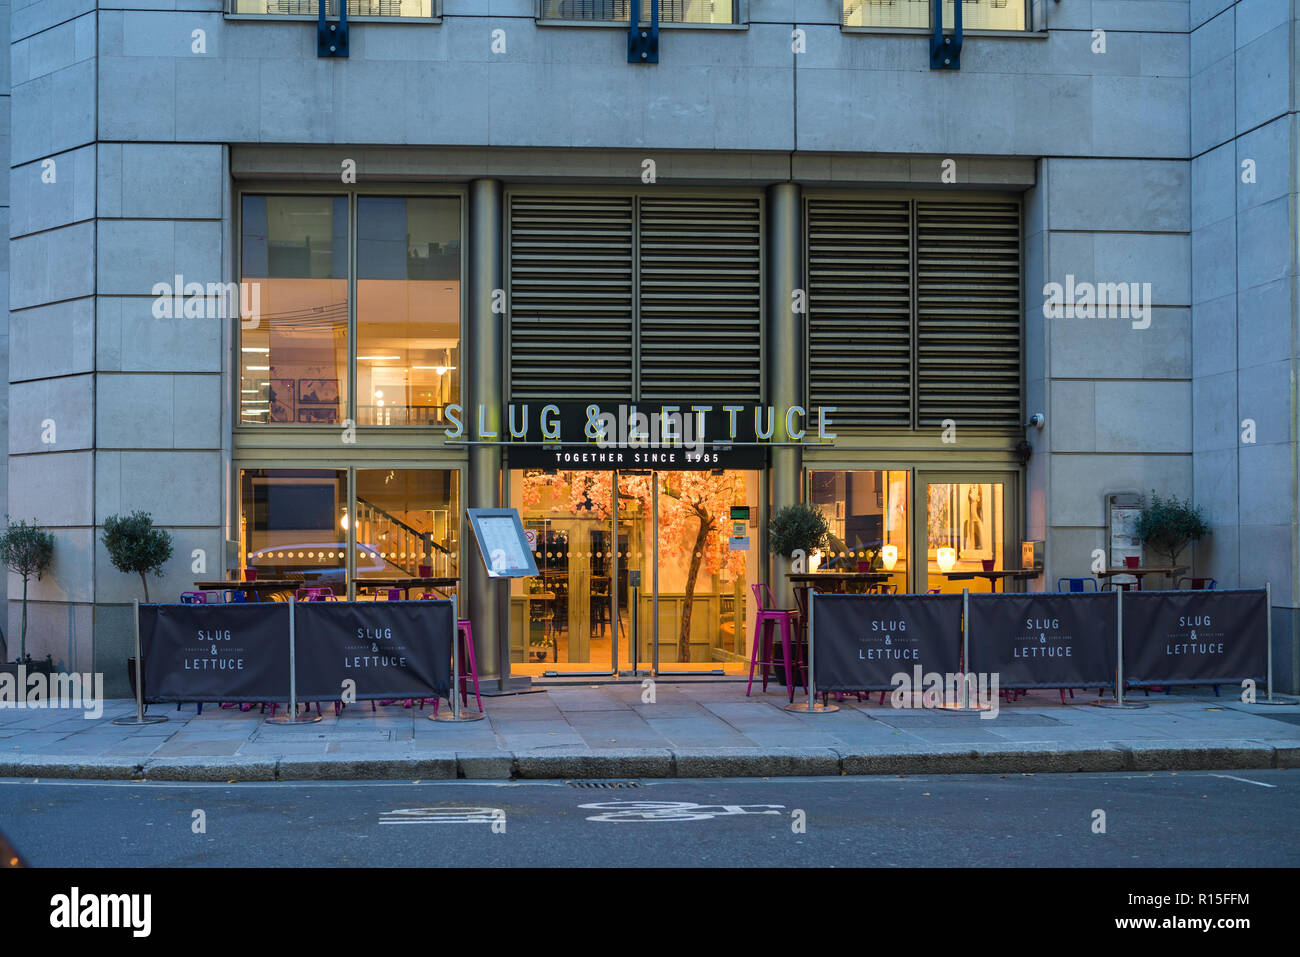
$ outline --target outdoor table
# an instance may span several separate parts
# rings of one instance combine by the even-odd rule
[[[942,574],[950,581],[968,581],[977,578],[983,578],[989,580],[991,589],[997,593],[997,584],[1000,579],[1003,583],[1002,589],[1005,593],[1007,579],[1026,581],[1041,577],[1042,572],[1038,570],[966,570],[946,572]]]
[[[358,587],[373,588],[401,588],[409,600],[409,589],[416,587],[436,590],[458,588],[460,578],[450,577],[395,577],[381,578],[368,577],[352,579],[353,584]]]
[[[1143,590],[1143,577],[1153,574],[1169,575],[1171,578],[1189,571],[1187,566],[1163,567],[1142,566],[1137,568],[1125,567],[1110,567],[1095,573],[1098,578],[1110,579],[1120,575],[1132,575],[1137,578],[1137,590]]]
[[[286,591],[293,592],[302,587],[312,587],[312,582],[301,579],[259,579],[252,581],[215,580],[193,582],[195,588],[204,591],[220,590],[225,591],[240,591],[254,594],[260,601],[265,594]]]
[[[793,573],[786,576],[795,587],[797,592],[805,593],[809,587],[824,582],[836,593],[844,591],[845,586],[851,582],[861,582],[875,585],[889,581],[896,573],[887,571],[869,572],[851,571],[825,571],[808,573]]]

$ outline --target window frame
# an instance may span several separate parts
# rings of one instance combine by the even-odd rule
[[[458,348],[463,356],[468,312],[468,254],[467,189],[461,186],[438,184],[376,184],[372,185],[292,184],[252,180],[238,184],[232,192],[233,270],[237,284],[243,277],[243,201],[245,196],[345,196],[348,210],[348,370],[348,387],[343,418],[356,422],[357,342],[358,199],[375,195],[394,198],[455,198],[459,205],[460,275]],[[232,412],[232,430],[236,446],[265,447],[266,443],[251,438],[255,436],[279,436],[278,443],[289,437],[289,444],[318,448],[317,441],[306,437],[328,435],[342,429],[342,423],[316,425],[297,423],[242,424],[238,419],[241,371],[242,321],[234,324],[230,354],[230,385],[226,399]],[[412,442],[422,448],[443,447],[448,422],[435,425],[355,425],[356,431],[372,437],[368,443],[374,445],[378,436],[388,436],[392,445]],[[468,377],[460,375],[454,401],[464,407]],[[399,435],[411,436],[408,440],[392,443],[392,437]]]
[[[224,0],[222,15],[225,20],[282,23],[319,23],[319,14],[264,14],[242,13],[233,11],[235,0]],[[431,17],[406,17],[349,15],[348,23],[364,23],[441,24],[443,20],[443,0],[431,0]]]
[[[544,8],[547,0],[534,0],[534,20],[538,27],[581,27],[605,29],[618,29],[626,32],[630,26],[629,21],[613,20],[576,20],[544,16]],[[732,23],[682,23],[659,20],[659,30],[688,29],[734,31],[747,31],[749,27],[749,0],[734,0],[737,20]],[[639,22],[638,26],[649,26],[649,20]]]
[[[1031,39],[1047,39],[1047,18],[1044,12],[1042,24],[1035,23],[1033,16],[1034,4],[1033,0],[1017,0],[1024,5],[1026,26],[1025,30],[983,29],[967,27],[963,18],[963,36],[968,34],[981,37]],[[844,23],[844,10],[847,0],[840,0],[840,28],[842,33],[859,34],[913,36],[933,36],[933,24],[923,27],[901,27],[858,25],[849,25]],[[865,5],[870,0],[861,0]]]

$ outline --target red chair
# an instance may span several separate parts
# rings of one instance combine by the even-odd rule
[[[807,688],[800,652],[797,633],[799,614],[795,609],[773,609],[770,591],[765,582],[751,585],[757,607],[750,672],[746,695],[750,697],[756,667],[762,665],[762,690],[766,692],[769,680],[769,669],[777,664],[772,655],[774,648],[774,629],[779,626],[783,650],[783,662],[789,701],[793,702],[796,671],[806,692]]]

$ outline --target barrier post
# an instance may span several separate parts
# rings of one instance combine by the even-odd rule
[[[265,720],[270,723],[285,724],[314,723],[321,721],[321,715],[312,715],[309,709],[301,715],[297,714],[296,684],[296,624],[295,620],[296,594],[289,599],[289,660],[290,682],[289,707],[284,715],[272,715]]]
[[[1267,657],[1266,678],[1268,690],[1266,700],[1256,700],[1256,704],[1271,706],[1293,706],[1300,702],[1294,700],[1274,699],[1274,689],[1272,643],[1271,582],[1266,582],[1265,587],[1266,613],[1266,632],[1265,636]]]
[[[815,676],[815,643],[814,638],[815,612],[815,590],[808,588],[808,618],[809,650],[807,667],[808,671],[807,678],[808,699],[806,703],[794,702],[787,705],[783,710],[814,714],[831,713],[839,710],[839,706],[827,703],[823,704],[816,701]]]
[[[958,676],[961,686],[960,702],[950,703],[946,701],[941,702],[939,710],[961,714],[976,714],[992,710],[991,707],[981,706],[978,701],[972,708],[969,701],[969,687],[967,681],[969,654],[969,588],[962,588],[962,644],[960,672]]]
[[[139,599],[133,599],[133,622],[135,661],[136,716],[114,719],[112,724],[128,726],[154,724],[166,722],[168,718],[164,715],[145,716],[144,712],[143,697],[142,658],[139,615]]]
[[[452,619],[451,636],[452,656],[451,711],[430,714],[429,720],[449,722],[464,722],[482,720],[486,715],[479,711],[466,710],[462,712],[460,708],[459,641],[458,598],[454,593],[451,597]]]
[[[1124,589],[1116,587],[1117,603],[1117,651],[1116,674],[1116,697],[1114,701],[1106,701],[1099,699],[1093,702],[1094,706],[1127,710],[1145,709],[1149,706],[1145,703],[1132,703],[1124,701],[1123,648],[1123,599]]]

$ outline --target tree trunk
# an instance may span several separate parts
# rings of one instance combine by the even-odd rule
[[[27,595],[29,576],[25,575],[23,581],[23,591],[22,606],[19,661],[25,660],[26,654],[25,645],[25,641],[27,622]]]
[[[140,574],[144,591],[145,604],[150,603],[146,576],[142,571]]]
[[[700,523],[693,549],[686,581],[684,602],[678,648],[678,662],[690,662],[690,639],[694,592],[706,542],[713,525],[711,516],[696,508]]]

